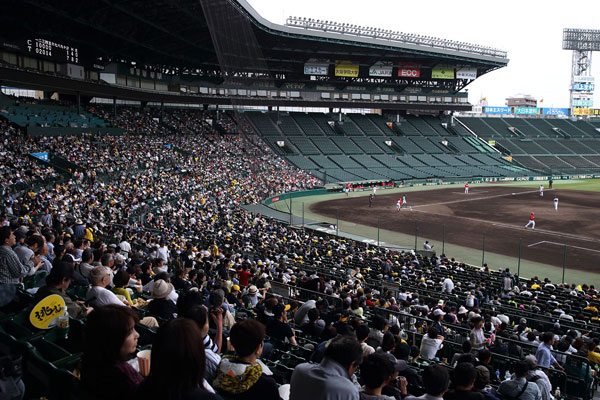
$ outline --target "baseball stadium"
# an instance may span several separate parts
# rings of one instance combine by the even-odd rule
[[[546,107],[527,96],[503,107],[469,103],[468,88],[509,65],[510,49],[340,22],[289,16],[282,25],[265,19],[247,0],[5,1],[0,9],[0,399],[223,399],[227,400],[392,399],[598,399],[596,372],[600,369],[600,276],[596,271],[600,247],[600,110],[593,108],[592,52],[600,50],[600,30],[564,28],[562,48],[573,53],[569,108]]]

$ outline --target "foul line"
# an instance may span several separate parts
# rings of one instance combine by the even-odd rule
[[[533,190],[531,191],[527,191],[501,194],[484,197],[480,197],[464,199],[442,202],[425,204],[412,206],[414,208],[419,208],[431,206],[451,204],[471,201],[475,201],[491,199],[495,198],[511,196],[516,195],[536,193],[539,193],[539,190]],[[553,189],[545,189],[545,191],[555,190]],[[468,194],[464,196],[469,196]]]
[[[571,247],[577,249],[583,250],[600,253],[600,250],[597,250],[578,246],[570,245],[562,243],[553,242],[549,241],[539,241],[541,242],[534,243],[530,245],[528,245],[528,247],[532,247],[537,245],[544,244],[544,243]]]
[[[484,220],[475,218],[460,216],[438,213],[428,211],[418,210],[411,210],[417,212],[449,218],[457,218],[471,221],[476,222],[483,223],[515,230],[531,232],[532,233],[539,233],[565,238],[598,243],[600,243],[600,239],[589,238],[581,236],[574,235],[558,232],[538,229],[532,230],[527,229],[522,226],[518,226]]]

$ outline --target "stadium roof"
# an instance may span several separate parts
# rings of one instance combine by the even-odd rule
[[[441,63],[478,68],[478,76],[507,64],[506,53],[486,47],[411,35],[404,36],[375,30],[372,38],[351,30],[342,32],[310,25],[302,27],[290,20],[291,25],[285,26],[272,23],[261,17],[245,0],[124,0],[8,0],[3,3],[0,15],[0,38],[3,44],[24,50],[28,39],[43,38],[78,48],[81,64],[89,66],[116,61],[134,62],[148,66],[168,66],[178,71],[223,72],[227,74],[246,73],[262,74],[277,79],[305,79],[303,67],[305,62],[315,57],[324,60],[349,60],[364,68],[381,61],[402,62],[415,62],[427,69]]]

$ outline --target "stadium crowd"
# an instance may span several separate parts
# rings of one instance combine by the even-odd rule
[[[113,122],[125,130],[124,136],[27,138],[6,124],[1,125],[3,158],[20,161],[3,165],[3,205],[0,222],[0,307],[18,312],[51,293],[63,296],[70,317],[86,320],[80,383],[90,399],[118,397],[188,399],[436,399],[559,398],[570,377],[584,393],[592,388],[600,359],[597,291],[593,286],[556,284],[546,279],[520,279],[507,269],[500,271],[471,267],[443,255],[426,258],[411,252],[393,251],[293,227],[244,211],[241,205],[255,203],[273,194],[319,186],[321,182],[281,160],[256,138],[248,139],[249,126],[224,113],[218,119],[218,133],[209,122],[218,118],[210,112],[169,110],[163,122],[156,119],[157,111],[122,107]],[[26,155],[40,150],[54,153],[81,167],[60,181],[54,170],[37,170]],[[135,356],[139,346],[152,345],[149,376],[142,376]],[[16,190],[21,167],[27,168],[27,180],[43,183],[38,189]],[[92,112],[110,119],[107,111],[98,106]]]

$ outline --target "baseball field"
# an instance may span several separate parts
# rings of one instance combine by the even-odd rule
[[[404,188],[378,191],[370,208],[368,199],[369,191],[351,193],[348,197],[342,193],[302,198],[306,217],[337,224],[340,231],[351,232],[373,238],[377,236],[382,241],[408,247],[421,249],[427,239],[439,255],[443,250],[448,256],[477,265],[488,263],[491,268],[510,267],[512,271],[519,269],[523,276],[549,277],[554,281],[560,281],[565,266],[565,282],[600,283],[600,182],[596,180],[556,181],[551,190],[545,181],[544,197],[539,194],[539,183],[483,184],[471,185],[470,193],[465,195],[463,185]],[[408,206],[397,212],[396,203],[404,193]],[[525,228],[531,212],[535,213],[536,229]],[[299,201],[295,201],[292,212],[299,216]],[[554,209],[553,198],[559,198],[558,210]]]

